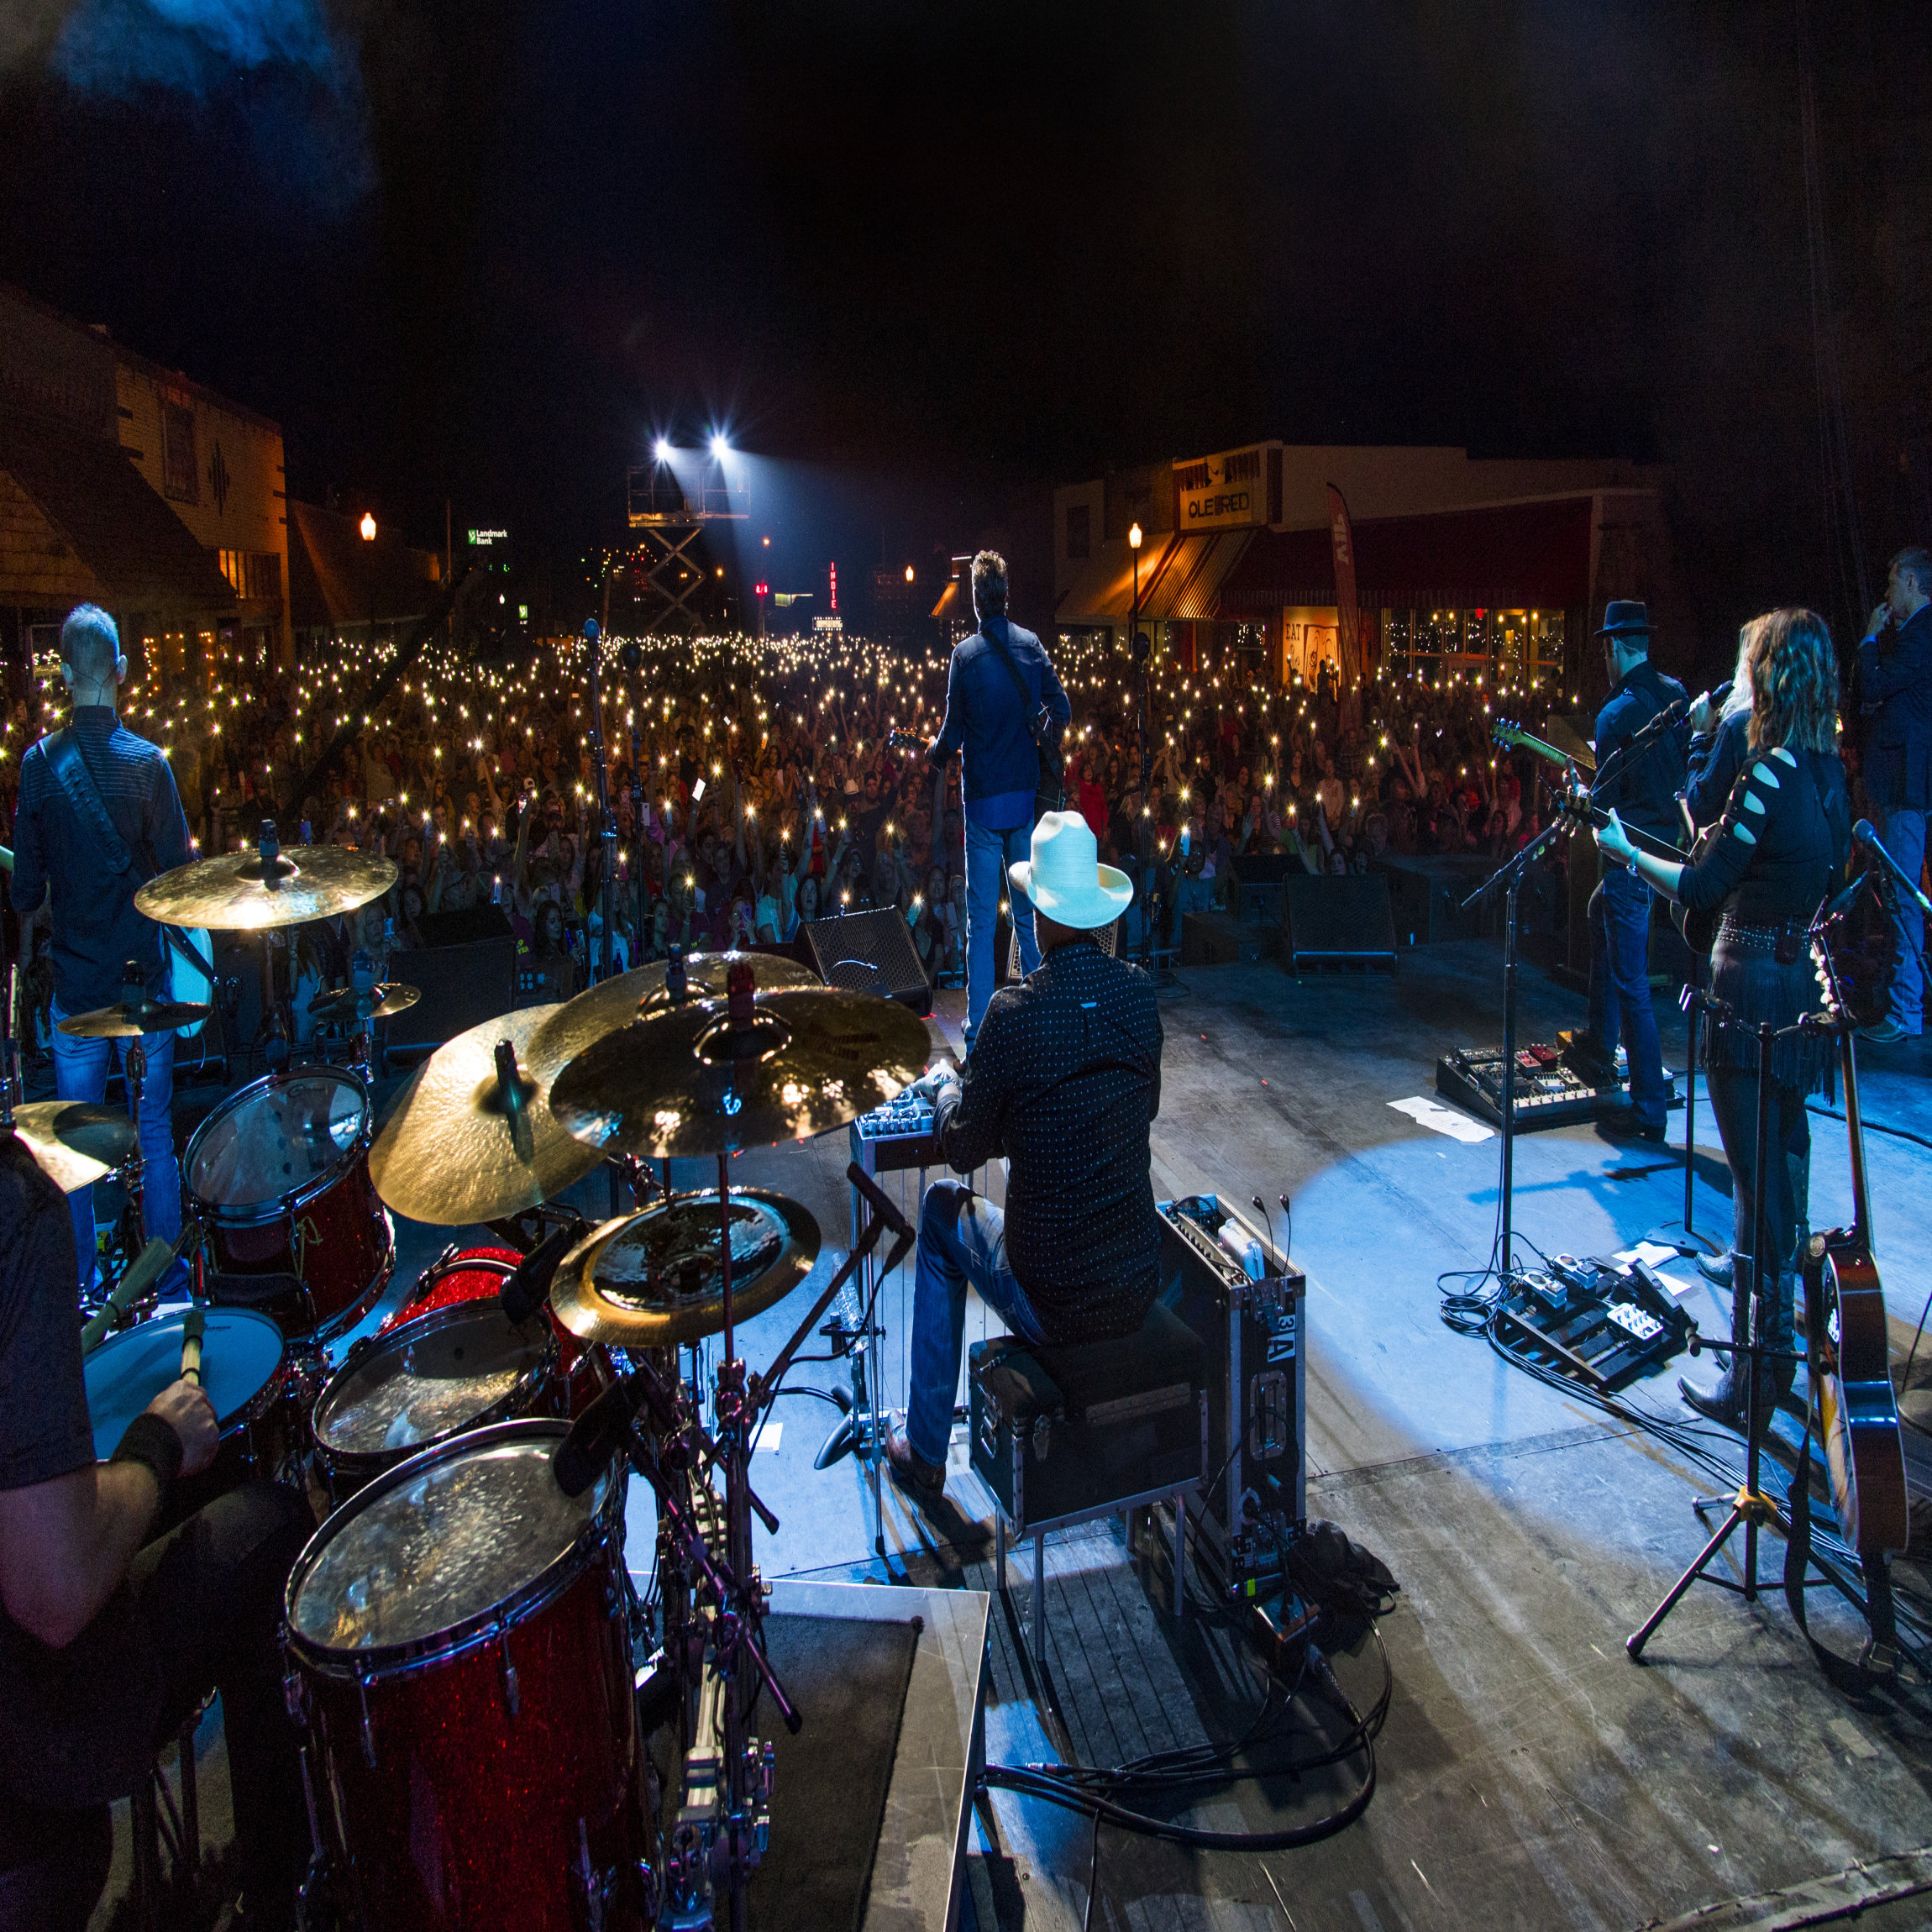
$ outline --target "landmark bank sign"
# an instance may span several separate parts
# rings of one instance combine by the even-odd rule
[[[1174,465],[1176,528],[1183,532],[1262,525],[1270,522],[1268,463],[1271,446],[1261,444]],[[1275,493],[1278,496],[1278,454]]]

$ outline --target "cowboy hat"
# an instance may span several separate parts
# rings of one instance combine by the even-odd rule
[[[1598,638],[1654,634],[1654,627],[1648,619],[1646,605],[1642,601],[1611,601],[1606,605],[1604,625],[1593,634]]]
[[[1098,862],[1095,836],[1080,813],[1063,811],[1042,813],[1032,830],[1031,859],[1015,863],[1008,869],[1012,886],[1053,923],[1075,930],[1094,931],[1112,924],[1131,901],[1133,889],[1125,873]]]

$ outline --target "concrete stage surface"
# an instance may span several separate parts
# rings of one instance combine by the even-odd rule
[[[1932,1688],[1837,1689],[1772,1590],[1756,1604],[1699,1584],[1633,1664],[1623,1644],[1705,1540],[1690,1502],[1714,1484],[1656,1439],[1536,1380],[1440,1320],[1437,1275],[1487,1260],[1497,1220],[1499,1142],[1436,1132],[1390,1104],[1432,1094],[1437,1054],[1501,1040],[1501,949],[1479,940],[1404,952],[1397,974],[1293,977],[1273,964],[1186,969],[1184,995],[1164,1001],[1163,1109],[1152,1137],[1156,1192],[1292,1198],[1294,1255],[1309,1271],[1308,1505],[1385,1559],[1403,1588],[1380,1628],[1394,1679],[1373,1802],[1354,1827],[1311,1846],[1267,1855],[1194,1851],[1105,1829],[1089,1913],[1090,1821],[1000,1792],[974,1809],[958,1923],[993,1928],[1274,1928],[1282,1932],[1598,1928],[1805,1925],[1862,1903],[1861,1925],[1932,1924]],[[1011,1598],[993,1603],[984,1751],[995,1764],[1067,1757],[1103,1767],[1173,1746],[1240,1738],[1258,1706],[1263,1683],[1246,1650],[1212,1614],[1173,1618],[1166,1557],[1127,1550],[1110,1522],[1049,1541],[1045,1677],[1030,1665],[1031,1546],[1011,1558]],[[795,1371],[752,1473],[782,1528],[757,1541],[768,1578],[991,1589],[990,1509],[956,1437],[948,1508],[927,1522],[887,1488],[885,1557],[874,1551],[870,1492],[853,1459],[812,1468],[837,1412],[799,1385],[829,1386],[843,1370],[821,1361]],[[1679,1223],[1683,1208],[1683,1112],[1665,1146],[1614,1145],[1581,1126],[1520,1137],[1515,1161],[1517,1231],[1548,1252],[1609,1253]],[[1864,1057],[1863,1100],[1868,1131],[1881,1262],[1901,1362],[1932,1279],[1930,1053],[1916,1043]],[[850,1240],[845,1135],[735,1160],[733,1179],[784,1190],[817,1215],[826,1243],[811,1280],[743,1332],[754,1365],[773,1355]],[[1208,1792],[1185,1816],[1216,1829],[1268,1830],[1323,1813],[1352,1786],[1357,1767]],[[1729,1240],[1728,1173],[1700,1091],[1693,1224],[1721,1247]],[[1824,1228],[1849,1214],[1844,1126],[1816,1116],[1810,1218]],[[1583,1021],[1583,1000],[1525,965],[1519,1033],[1525,1044]],[[902,1402],[911,1269],[885,1285],[889,1389]],[[1863,1627],[1829,1590],[1812,1593],[1813,1630],[1837,1653],[1856,1655]],[[1714,1374],[1707,1357],[1640,1382],[1630,1399],[1683,1422],[1675,1378]],[[407,1280],[460,1231],[402,1226],[398,1280]],[[1358,1704],[1380,1688],[1375,1643],[1367,1639],[1335,1667]],[[1680,1262],[1688,1305],[1708,1332],[1728,1326],[1728,1303]],[[209,1726],[203,1817],[219,1832],[224,1776]],[[1667,1065],[1685,1068],[1683,1022],[1659,995]],[[1906,1607],[1932,1602],[1924,1572],[1908,1562],[1894,1572]],[[633,1495],[633,1562],[648,1560],[649,1499]],[[962,996],[942,994],[935,1024],[956,1041]],[[1782,1575],[1782,1543],[1768,1536],[1759,1561],[1767,1583]],[[601,1177],[577,1190],[587,1213],[607,1212]],[[711,1185],[711,1169],[679,1163],[680,1186]]]

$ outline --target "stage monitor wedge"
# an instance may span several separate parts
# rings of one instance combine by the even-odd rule
[[[906,921],[895,908],[848,914],[805,922],[802,927],[811,964],[828,985],[853,991],[876,993],[894,999],[923,1017],[932,1011],[932,993]]]

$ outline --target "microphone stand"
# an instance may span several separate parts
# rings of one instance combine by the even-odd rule
[[[1485,879],[1457,908],[1468,912],[1500,886],[1505,890],[1504,1000],[1501,1106],[1499,1189],[1500,1223],[1498,1249],[1493,1256],[1499,1278],[1507,1278],[1513,1268],[1513,1146],[1515,1113],[1516,1018],[1519,971],[1519,920],[1520,883],[1530,865],[1554,840],[1567,822],[1560,813],[1518,853]]]
[[[595,769],[601,856],[600,906],[601,925],[598,959],[591,979],[596,983],[612,977],[617,830],[609,801],[608,773],[599,674],[601,640],[596,622],[587,621],[583,635],[589,654],[589,690],[591,713],[591,742]]]

